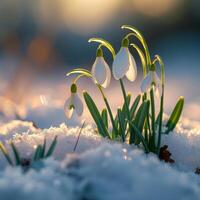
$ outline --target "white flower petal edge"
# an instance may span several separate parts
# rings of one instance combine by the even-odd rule
[[[162,90],[161,87],[161,82],[156,72],[154,71],[152,74],[152,80],[155,84],[155,90],[158,97],[160,96]]]
[[[75,111],[77,115],[80,116],[82,115],[83,111],[83,105],[82,101],[78,95],[76,94],[78,93],[71,93],[71,95],[66,101],[64,107],[65,114],[68,119],[70,119],[72,116]]]
[[[142,93],[144,93],[148,91],[148,89],[150,89],[152,81],[152,74],[151,73],[153,72],[150,71],[143,80],[141,84],[141,89]]]
[[[77,93],[72,94],[75,96],[73,98],[74,102],[73,102],[75,109],[74,107],[74,111],[78,114],[76,115],[81,116],[83,112],[83,105],[82,101],[78,95],[77,94]]]
[[[105,62],[103,58],[104,57],[96,57],[96,59],[92,67],[91,74],[92,72],[92,78],[95,84],[96,83],[97,83],[101,85],[105,82],[106,78],[106,72],[105,65],[104,67]]]
[[[130,64],[129,57],[129,52],[127,47],[121,47],[120,51],[119,51],[115,57],[112,68],[113,72],[113,75],[116,80],[118,80],[124,77],[124,76],[127,72],[129,69],[129,62]]]
[[[158,93],[161,93],[160,80],[156,72],[154,71],[149,71],[149,72],[145,78],[143,80],[141,84],[141,90],[143,93],[148,91],[151,87],[152,83],[156,84],[155,85],[155,89],[154,89],[158,95]]]
[[[111,74],[110,69],[108,65],[104,59],[103,57],[97,57],[92,67],[91,74],[92,72],[92,78],[95,84],[97,83],[101,85],[102,87],[107,88],[110,83],[111,78]]]
[[[104,83],[103,82],[102,87],[107,88],[109,86],[111,79],[111,73],[109,65],[105,62],[105,61],[104,59],[104,64],[106,71],[106,79]]]
[[[127,79],[131,80],[129,81],[134,81],[136,79],[137,75],[137,69],[135,60],[131,54],[129,50],[128,49],[129,57],[129,68],[126,74]]]
[[[67,118],[70,119],[72,116],[74,109],[75,108],[71,108],[70,110],[71,101],[71,97],[67,99],[64,105],[64,111]]]

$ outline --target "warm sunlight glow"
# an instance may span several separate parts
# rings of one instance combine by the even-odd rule
[[[58,26],[59,25],[66,25],[70,29],[81,34],[99,30],[101,28],[105,25],[109,23],[109,21],[115,17],[117,12],[120,5],[121,0],[92,0],[65,0],[49,1],[46,0],[38,2],[38,6],[35,11],[36,17],[40,19],[38,20],[44,24],[49,24]]]
[[[155,17],[162,16],[166,14],[167,14],[173,10],[175,10],[180,3],[180,0],[153,0],[155,1],[149,0],[132,0],[133,9],[137,11],[143,15],[151,17]]]

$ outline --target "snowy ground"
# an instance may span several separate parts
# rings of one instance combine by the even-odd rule
[[[185,119],[180,123],[175,131],[163,139],[163,144],[167,144],[176,162],[175,164],[171,165],[161,162],[153,155],[146,155],[135,147],[116,143],[112,143],[98,136],[92,126],[87,125],[82,132],[78,147],[75,153],[72,152],[76,141],[79,128],[68,128],[65,124],[61,124],[60,127],[54,127],[47,129],[40,130],[35,128],[30,122],[14,121],[0,125],[1,140],[6,146],[10,150],[7,144],[9,140],[13,139],[21,155],[25,158],[30,158],[37,145],[43,143],[44,137],[47,139],[49,145],[55,135],[58,135],[58,143],[52,158],[50,158],[43,162],[35,163],[32,169],[25,173],[19,168],[10,168],[0,152],[0,200],[17,199],[27,200],[44,199],[52,200],[54,199],[101,200],[109,200],[113,199],[118,200],[133,200],[156,199],[177,200],[181,199],[196,200],[200,199],[200,177],[194,174],[195,167],[200,166],[200,130],[197,123]]]

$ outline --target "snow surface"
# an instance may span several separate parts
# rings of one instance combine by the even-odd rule
[[[97,135],[93,126],[88,125],[83,129],[78,146],[74,154],[73,149],[77,138],[79,127],[71,128],[62,123],[59,127],[52,127],[48,129],[36,129],[31,122],[14,121],[0,125],[1,140],[11,152],[8,143],[10,139],[14,141],[21,155],[25,158],[31,157],[37,145],[43,143],[44,138],[47,138],[48,146],[56,134],[58,137],[58,143],[52,158],[34,164],[33,168],[24,173],[20,167],[12,168],[8,166],[6,160],[0,152],[0,200],[17,199],[28,199],[32,200],[39,199],[66,199],[109,200],[113,199],[118,200],[130,200],[134,199],[139,200],[149,199],[184,200],[196,200],[200,199],[200,177],[194,174],[194,169],[200,165],[200,157],[198,152],[200,152],[200,130],[193,121],[184,120],[180,123],[174,132],[163,138],[163,144],[167,144],[172,155],[176,162],[172,165],[161,162],[153,155],[145,155],[142,151],[135,147],[108,141]]]

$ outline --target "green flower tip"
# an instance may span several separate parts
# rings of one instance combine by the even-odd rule
[[[183,100],[184,102],[184,96],[180,96],[180,100]]]
[[[96,57],[103,57],[103,52],[101,48],[98,48],[96,52]]]
[[[149,69],[151,71],[155,71],[156,69],[156,65],[153,63],[152,63]]]
[[[70,105],[70,110],[75,108],[73,104]]]
[[[123,47],[128,47],[129,45],[129,39],[125,37],[126,38],[123,38],[121,45]]]
[[[74,82],[71,86],[71,93],[76,93],[77,91],[77,87],[75,83]]]

